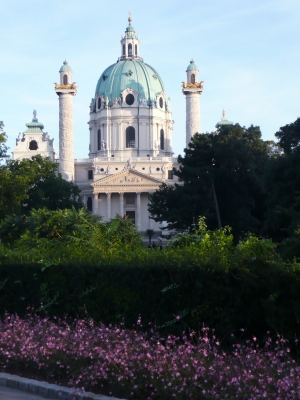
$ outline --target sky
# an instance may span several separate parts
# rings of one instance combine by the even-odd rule
[[[173,133],[173,146],[174,156],[182,154],[185,146],[185,98],[182,93],[181,82],[186,80],[186,68],[192,58],[199,69],[199,80],[204,81],[204,88],[201,98],[201,133],[212,132],[221,117],[222,109],[226,110],[228,119],[243,126],[260,126],[264,140],[272,140],[280,127],[295,121],[300,114],[300,27],[300,0],[196,0],[192,1],[176,0],[126,1],[82,0],[1,0],[0,5],[1,24],[0,37],[0,118],[4,123],[11,152],[14,147],[17,134],[26,130],[25,122],[31,122],[33,109],[37,109],[37,117],[54,141],[54,148],[58,151],[58,125],[59,119],[58,100],[53,83],[59,81],[59,69],[66,58],[73,71],[73,80],[78,84],[78,92],[74,100],[74,118],[75,158],[88,158],[89,138],[89,104],[95,92],[97,82],[104,69],[116,62],[120,54],[120,40],[128,24],[128,11],[132,12],[132,24],[141,41],[140,52],[144,60],[158,71],[164,83],[167,96],[171,98],[173,120],[175,121]]]

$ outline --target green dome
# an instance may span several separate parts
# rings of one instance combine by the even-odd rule
[[[95,94],[98,94],[109,99],[109,105],[113,105],[113,100],[120,97],[121,93],[127,88],[131,88],[139,93],[139,99],[144,98],[148,101],[148,105],[151,105],[151,100],[155,98],[157,94],[163,91],[165,92],[164,86],[162,80],[156,70],[152,67],[140,60],[129,59],[127,60],[120,61],[110,66],[103,72],[98,81]]]
[[[72,73],[72,70],[70,66],[69,66],[67,61],[64,61],[63,64],[60,69],[59,72],[71,71]]]
[[[198,71],[198,68],[195,64],[193,60],[192,60],[187,68],[187,71]]]

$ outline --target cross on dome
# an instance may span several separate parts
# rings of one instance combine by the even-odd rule
[[[128,21],[130,25],[132,21],[131,14],[132,16],[132,14],[129,10],[128,14],[129,16]]]

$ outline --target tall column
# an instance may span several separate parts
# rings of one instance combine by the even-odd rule
[[[111,193],[106,193],[107,195],[107,221],[110,221],[111,219]]]
[[[136,207],[137,213],[137,219],[136,226],[138,231],[141,231],[141,193],[139,192],[136,193],[137,197],[137,209]]]
[[[149,229],[151,229],[152,231],[153,227],[153,221],[150,217],[150,212],[149,214]],[[149,203],[149,198],[150,192],[148,195],[148,201]]]
[[[85,207],[87,207],[87,197],[89,196],[85,195],[83,197],[83,202]]]
[[[203,82],[198,82],[198,75],[199,71],[193,60],[192,60],[186,70],[187,76],[187,82],[182,82],[182,91],[186,98],[186,148],[195,134],[196,133],[200,133],[200,96],[203,90]]]
[[[124,193],[119,193],[120,199],[120,216],[123,217],[124,215]]]
[[[60,70],[60,84],[55,83],[55,89],[56,93],[59,97],[59,171],[64,179],[68,181],[74,181],[75,178],[74,173],[74,137],[73,114],[73,96],[75,96],[77,92],[77,86],[71,81],[72,77],[72,71],[66,60]]]
[[[187,147],[195,133],[200,133],[200,94],[196,93],[190,93],[186,95],[186,147]]]
[[[94,199],[93,210],[93,214],[98,215],[98,193],[94,193]]]

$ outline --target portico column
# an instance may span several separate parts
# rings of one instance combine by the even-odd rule
[[[94,193],[94,199],[93,210],[93,214],[97,215],[98,213],[98,193]]]
[[[141,231],[141,193],[139,192],[136,193],[137,197],[137,222],[136,226],[138,231]]]
[[[124,193],[120,192],[122,193],[119,193],[120,197],[120,216],[123,217],[124,215]]]
[[[110,221],[111,219],[111,193],[106,193],[107,195],[107,221]]]
[[[85,207],[87,207],[87,195],[84,195],[83,198],[83,202]]]
[[[152,231],[153,227],[153,221],[150,217],[150,212],[149,214],[149,229],[151,229]],[[148,196],[148,204],[149,202],[149,195],[152,193],[149,193]]]

